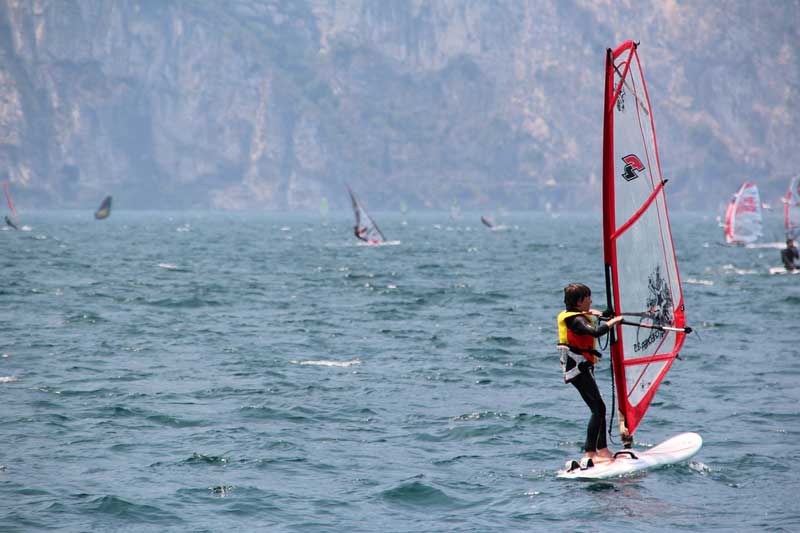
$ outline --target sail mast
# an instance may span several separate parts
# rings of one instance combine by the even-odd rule
[[[605,83],[604,97],[603,156],[602,196],[603,210],[603,237],[607,309],[615,310],[614,302],[619,298],[616,290],[617,286],[614,267],[615,244],[611,237],[615,229],[614,192],[614,163],[613,158],[614,150],[613,127],[614,122],[613,107],[614,81],[614,57],[613,52],[609,47],[606,54]],[[612,377],[621,392],[624,387],[624,370],[615,329],[611,329],[610,334],[611,360]],[[618,402],[620,430],[622,434],[627,434],[627,427],[625,421],[624,402]]]

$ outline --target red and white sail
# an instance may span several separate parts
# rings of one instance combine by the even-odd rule
[[[728,244],[748,244],[756,241],[762,234],[762,208],[758,188],[754,183],[746,182],[739,189],[729,203],[726,215],[725,237]]]
[[[371,244],[385,243],[386,239],[378,227],[357,199],[348,185],[347,189],[350,197],[355,218],[355,226],[354,228],[356,236],[360,239]]]
[[[610,308],[626,319],[615,328],[611,346],[612,360],[621,424],[630,435],[635,431],[683,344],[685,336],[684,303],[670,226],[657,145],[653,115],[636,44],[629,40],[607,53],[604,116],[603,169],[603,227],[608,299]]]
[[[18,226],[19,222],[18,218],[11,195],[9,191],[9,183],[4,181],[3,186],[4,193],[7,201],[7,204],[11,213],[12,219],[15,225]]]
[[[800,236],[800,178],[796,177],[791,180],[789,189],[786,194],[784,206],[784,219],[786,234],[787,238],[796,239]]]

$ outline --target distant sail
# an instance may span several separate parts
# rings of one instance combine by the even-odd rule
[[[9,191],[9,183],[4,181],[3,185],[3,189],[12,218],[10,220],[8,216],[5,216],[5,221],[7,225],[17,230],[19,225],[19,220],[15,209],[14,204]]]
[[[378,227],[357,199],[348,185],[347,189],[350,196],[355,218],[355,222],[354,233],[356,237],[363,241],[375,244],[387,241]]]
[[[621,433],[633,435],[683,344],[686,333],[683,297],[671,232],[657,145],[653,115],[636,44],[627,40],[616,49],[607,51],[603,143],[603,234],[608,306],[615,314],[627,317],[613,332],[611,339],[612,364],[622,428]]]
[[[795,240],[800,236],[800,178],[796,177],[791,180],[790,186],[785,198],[784,211],[784,220],[786,233],[786,237]]]
[[[450,208],[450,218],[453,220],[460,220],[461,218],[461,209],[460,205],[458,201],[454,200]]]
[[[101,220],[106,218],[110,215],[111,211],[112,200],[112,196],[107,196],[102,202],[99,208],[94,214],[95,219]]]
[[[726,214],[726,228],[725,235],[727,244],[746,244],[754,242],[762,235],[762,209],[758,189],[756,185],[750,182],[745,182],[730,201]]]
[[[490,218],[483,216],[481,216],[481,222],[486,226],[490,228],[491,228],[495,227],[493,222]]]

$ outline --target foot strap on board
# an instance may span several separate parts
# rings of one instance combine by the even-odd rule
[[[565,467],[565,471],[567,472],[571,472],[575,470],[580,469],[580,464],[575,460],[571,460],[566,462]]]
[[[613,456],[615,460],[616,458],[624,456],[628,456],[632,459],[638,459],[638,458],[635,453],[631,450],[622,450],[617,452]]]
[[[580,469],[582,470],[586,470],[594,466],[594,464],[591,458],[589,457],[583,457],[580,462]]]

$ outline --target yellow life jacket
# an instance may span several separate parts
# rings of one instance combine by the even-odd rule
[[[567,319],[574,316],[582,315],[591,321],[592,317],[589,313],[585,313],[572,311],[562,311],[557,318],[559,337],[558,346],[565,383],[581,373],[577,365],[582,360],[574,355],[582,356],[587,361],[593,364],[597,363],[600,355],[595,348],[596,345],[595,338],[590,335],[583,335],[576,333],[568,328],[566,322]],[[571,369],[567,371],[567,359],[568,357],[575,362],[575,366]]]

